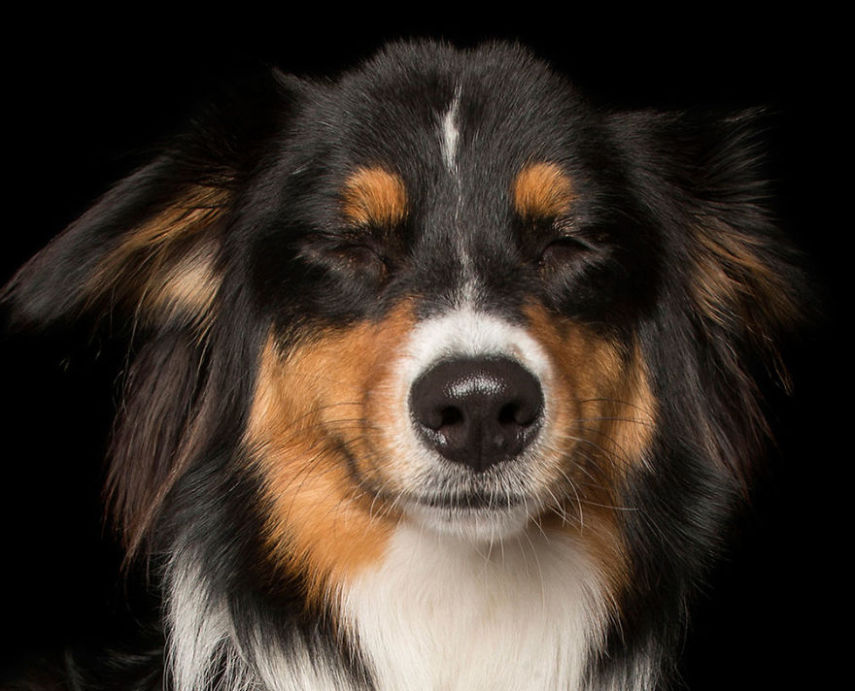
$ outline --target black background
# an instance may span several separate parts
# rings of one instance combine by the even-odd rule
[[[851,222],[843,210],[851,194],[850,124],[843,101],[851,80],[838,34],[842,17],[798,14],[767,16],[721,5],[693,7],[691,15],[584,11],[570,6],[565,17],[535,4],[488,9],[464,18],[459,7],[432,6],[424,11],[392,9],[345,14],[327,7],[298,17],[284,6],[274,14],[212,17],[210,7],[194,16],[176,16],[175,8],[161,13],[9,17],[3,61],[5,207],[0,255],[0,283],[116,180],[145,159],[152,141],[177,128],[212,89],[235,70],[260,61],[306,76],[330,74],[370,54],[386,39],[410,36],[444,37],[465,46],[487,38],[515,38],[534,47],[599,102],[620,107],[770,107],[775,114],[769,134],[770,170],[777,191],[776,214],[807,253],[827,316],[793,356],[797,397],[777,415],[778,448],[730,559],[717,571],[698,608],[685,644],[683,671],[690,689],[826,688],[842,666],[841,649],[849,627],[847,472],[853,455],[848,444],[851,380],[842,340]],[[18,338],[2,341],[3,443],[0,452],[0,528],[2,535],[0,626],[10,641],[0,653],[3,664],[16,662],[25,650],[100,629],[107,595],[119,588],[114,571],[117,555],[100,515],[101,463],[119,363],[108,352],[93,360],[90,352],[68,355],[61,345]]]

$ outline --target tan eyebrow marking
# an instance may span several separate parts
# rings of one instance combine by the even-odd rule
[[[556,164],[543,162],[528,165],[519,172],[512,186],[512,200],[516,211],[523,219],[539,219],[552,218],[568,211],[574,197],[572,181],[568,174]]]
[[[381,167],[360,167],[346,180],[342,193],[342,211],[347,219],[357,225],[369,225],[387,227],[400,223],[407,216],[407,197],[405,185],[400,176]]]

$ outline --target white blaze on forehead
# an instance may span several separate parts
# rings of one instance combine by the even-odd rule
[[[457,297],[458,302],[462,304],[475,304],[479,292],[478,282],[464,236],[460,228],[460,215],[462,200],[461,180],[457,168],[460,135],[459,122],[459,108],[461,100],[461,88],[459,84],[455,89],[452,99],[439,122],[438,133],[443,162],[455,185],[454,210],[454,225],[451,229],[453,236],[452,243],[462,270],[460,285]]]
[[[440,139],[442,154],[446,167],[451,171],[455,170],[459,137],[459,131],[457,119],[460,100],[460,88],[458,87],[455,91],[451,104],[442,118],[440,132]]]

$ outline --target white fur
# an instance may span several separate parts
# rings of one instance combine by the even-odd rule
[[[458,88],[455,93],[451,103],[441,120],[440,133],[440,142],[443,159],[448,170],[452,172],[456,172],[456,162],[459,138],[459,130],[457,121],[458,111],[460,100],[460,89]]]
[[[343,618],[357,635],[358,645],[369,664],[381,691],[540,691],[581,689],[590,651],[601,643],[608,617],[599,577],[582,548],[565,535],[549,535],[533,530],[496,545],[458,540],[405,523],[399,526],[381,563],[361,574],[343,593]]]
[[[460,133],[458,120],[460,104],[463,90],[459,84],[455,89],[451,102],[439,120],[438,134],[442,158],[455,190],[453,203],[455,227],[451,229],[451,241],[462,273],[459,284],[458,297],[460,304],[475,304],[479,292],[479,284],[467,244],[466,234],[457,231],[457,227],[460,222],[460,213],[463,200],[462,183],[458,168]]]
[[[611,671],[605,678],[585,679],[587,666],[601,645],[610,619],[609,602],[600,577],[583,547],[568,536],[531,530],[504,542],[492,544],[450,538],[405,522],[398,526],[380,562],[358,573],[341,591],[342,626],[351,634],[379,691],[640,691],[655,687],[655,679],[647,658]],[[168,606],[170,675],[175,691],[316,691],[350,691],[356,688],[337,664],[295,637],[284,649],[259,633],[240,646],[229,610],[228,594],[213,597],[196,559],[189,552],[172,562],[172,586]]]
[[[249,651],[242,650],[237,638],[226,595],[214,596],[191,551],[174,559],[170,572],[171,589],[167,605],[169,670],[175,691],[207,691],[214,688],[213,674],[223,669],[223,673],[216,681],[216,691],[330,691],[350,688],[348,681],[336,666],[316,657],[297,636],[289,641],[287,656],[277,642],[267,640],[259,631],[248,644]]]
[[[174,561],[171,571],[171,590],[168,605],[169,637],[169,663],[174,686],[179,691],[209,688],[211,681],[209,677],[212,664],[228,646],[232,633],[231,622],[224,602],[211,602],[206,585],[192,559],[185,558]],[[247,688],[247,683],[235,681],[234,686],[236,690]],[[235,677],[240,676],[236,669]]]
[[[428,319],[417,326],[410,335],[403,360],[404,374],[408,379],[413,380],[430,365],[444,358],[451,357],[503,356],[516,359],[541,380],[548,378],[551,372],[549,360],[542,346],[523,328],[491,314],[468,306],[464,306],[432,319]]]

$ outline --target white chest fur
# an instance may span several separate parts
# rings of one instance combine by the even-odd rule
[[[580,689],[589,650],[601,641],[607,615],[598,577],[582,549],[566,536],[532,532],[490,547],[442,536],[405,523],[398,528],[381,563],[360,574],[343,595],[343,614],[353,631],[382,691],[443,691]]]

